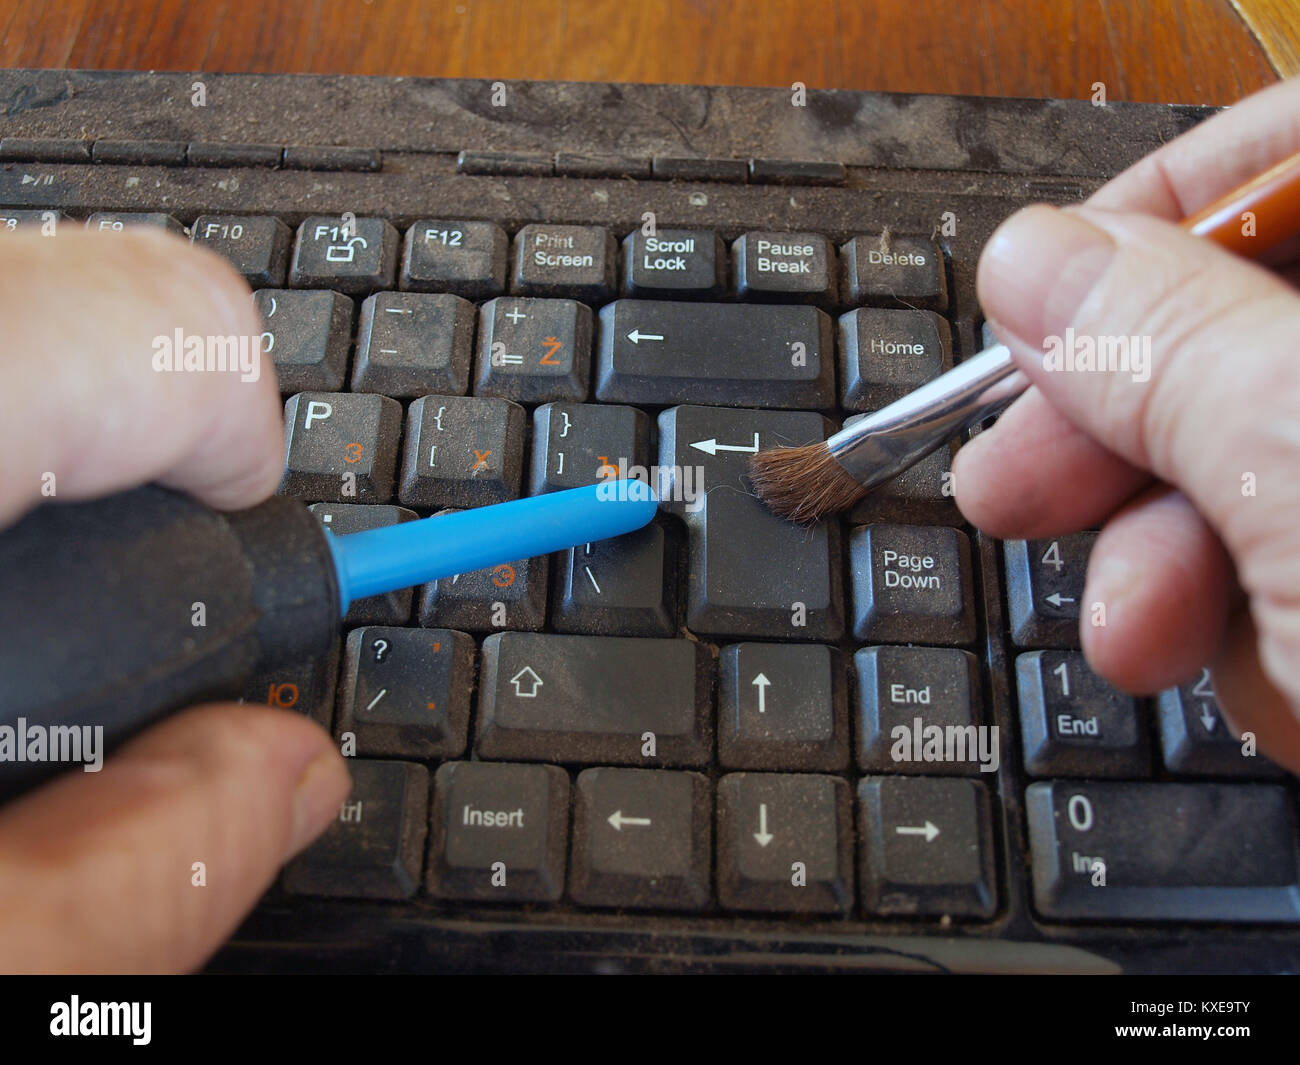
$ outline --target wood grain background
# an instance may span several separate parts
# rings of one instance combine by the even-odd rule
[[[784,85],[800,80],[810,87],[1087,98],[1095,82],[1105,82],[1108,99],[1225,104],[1300,68],[1300,0],[873,0],[465,0],[437,3],[422,0],[0,0],[0,66],[351,73],[464,77]]]

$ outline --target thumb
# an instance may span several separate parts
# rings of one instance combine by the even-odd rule
[[[189,970],[201,964],[233,930],[267,888],[282,865],[329,825],[350,787],[346,766],[327,734],[303,715],[250,705],[216,704],[191,709],[157,725],[113,754],[97,774],[72,771],[0,809],[0,972],[148,972]]]
[[[981,260],[978,278],[980,301],[996,330],[1038,389],[1069,421],[1131,465],[1177,487],[1192,505],[1185,508],[1186,540],[1197,541],[1196,524],[1225,544],[1247,597],[1257,637],[1257,659],[1244,665],[1239,640],[1224,639],[1234,650],[1223,667],[1237,671],[1262,667],[1266,684],[1235,678],[1224,690],[1271,691],[1274,704],[1300,708],[1300,477],[1300,375],[1294,338],[1300,333],[1300,297],[1276,276],[1166,222],[1147,217],[1087,208],[1064,211],[1035,206],[1012,217],[993,235]],[[1108,557],[1104,531],[1090,566],[1087,601],[1133,600],[1133,586],[1148,573],[1177,573],[1153,559],[1144,574],[1141,541],[1142,514],[1128,514],[1128,531],[1117,545],[1129,558]],[[1084,646],[1104,674],[1107,642],[1118,634],[1083,631]],[[1238,725],[1251,709],[1225,706]],[[1206,624],[1224,626],[1223,616]]]

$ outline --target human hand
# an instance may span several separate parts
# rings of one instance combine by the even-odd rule
[[[1076,210],[1031,207],[1006,221],[983,250],[978,277],[979,299],[991,324],[1035,386],[956,454],[954,476],[958,505],[973,524],[1000,538],[1035,539],[1101,526],[1088,568],[1081,623],[1082,648],[1092,668],[1121,689],[1145,695],[1187,680],[1209,665],[1220,704],[1236,732],[1254,731],[1262,753],[1300,773],[1300,341],[1300,293],[1281,276],[1185,232],[1174,224],[1300,148],[1300,82],[1272,87],[1206,122],[1117,177]],[[1145,383],[1126,372],[1050,372],[1043,367],[1044,338],[1075,336],[1151,337],[1152,367]],[[1296,261],[1300,242],[1292,238],[1270,253],[1267,262],[1278,269]],[[1089,624],[1092,603],[1105,603],[1105,626]]]
[[[196,968],[229,935],[288,859],[318,835],[335,816],[351,785],[342,759],[326,732],[301,714],[252,705],[216,704],[185,710],[110,755],[99,773],[70,772],[0,808],[0,972],[174,971]],[[45,473],[54,473],[58,500],[89,499],[155,480],[227,509],[253,505],[274,491],[283,454],[282,413],[270,365],[253,382],[235,372],[159,373],[152,370],[153,336],[257,335],[262,329],[245,284],[219,257],[160,233],[135,229],[112,235],[87,234],[68,227],[53,238],[20,233],[0,236],[0,319],[4,324],[0,433],[8,476],[0,482],[0,529],[41,501]],[[206,887],[191,883],[196,860],[205,863]]]

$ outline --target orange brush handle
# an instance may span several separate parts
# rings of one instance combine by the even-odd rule
[[[1255,259],[1271,248],[1300,232],[1300,153],[1299,151],[1181,222],[1181,226],[1196,235],[1205,237],[1241,256]],[[1243,216],[1247,211],[1253,214],[1253,224],[1248,226]]]

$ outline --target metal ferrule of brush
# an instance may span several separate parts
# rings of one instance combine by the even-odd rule
[[[966,429],[1001,410],[1029,387],[1028,378],[1018,369],[1007,346],[997,343],[891,404],[851,424],[829,438],[827,447],[840,466],[866,488],[873,488],[897,475]]]

